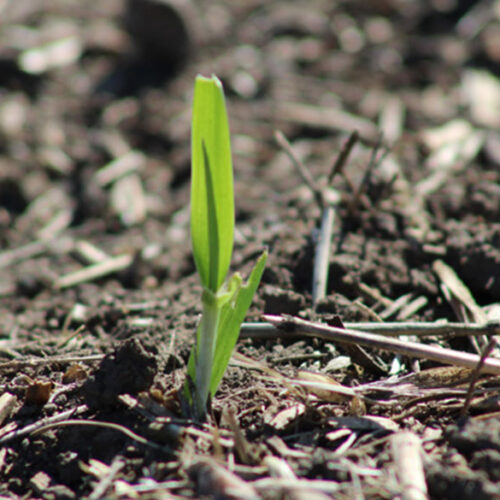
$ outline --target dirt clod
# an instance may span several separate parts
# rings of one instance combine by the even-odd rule
[[[151,387],[154,378],[157,372],[157,363],[154,352],[148,351],[140,340],[136,338],[131,338],[122,343],[110,354],[104,358],[95,372],[91,375],[85,383],[83,389],[87,404],[93,408],[102,406],[106,407],[116,405],[118,396],[123,393],[134,395]]]

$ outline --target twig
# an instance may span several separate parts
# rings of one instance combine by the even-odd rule
[[[429,498],[423,469],[422,456],[423,451],[419,437],[412,432],[406,431],[394,434],[391,438],[391,446],[397,473],[401,488],[401,496],[402,500],[425,500]]]
[[[39,434],[51,429],[59,427],[74,426],[90,426],[101,427],[115,430],[125,435],[131,439],[144,445],[156,449],[163,450],[164,447],[148,440],[124,426],[114,423],[101,421],[69,419],[49,423],[42,425],[30,432],[32,434]]]
[[[381,111],[379,119],[379,127],[387,143],[391,145],[395,144],[402,134],[405,115],[405,108],[403,102],[399,97],[393,96],[386,98]]]
[[[17,429],[9,432],[0,438],[0,445],[12,440],[32,433],[38,430],[68,418],[72,416],[84,413],[88,409],[86,405],[81,405],[79,406],[44,419],[40,420],[21,429]]]
[[[16,248],[7,250],[0,252],[0,268],[8,267],[16,262],[32,258],[42,253],[47,250],[49,243],[46,241],[39,240],[41,241],[34,241],[27,244]]]
[[[304,164],[296,157],[290,144],[282,132],[276,130],[275,138],[278,143],[283,149],[289,158],[303,180],[311,190],[319,206],[322,210],[322,214],[319,235],[316,245],[313,270],[312,295],[313,304],[315,305],[326,296],[333,228],[335,222],[336,202],[328,202],[326,189],[322,189],[314,180],[311,174]],[[328,176],[328,186],[336,174],[342,170],[352,149],[358,138],[358,133],[354,130],[340,152]]]
[[[366,189],[370,181],[373,171],[382,161],[388,153],[387,148],[383,151],[380,157],[377,157],[379,151],[382,146],[382,137],[380,134],[377,141],[373,147],[369,162],[367,166],[363,177],[356,191],[353,195],[349,202],[349,209],[350,213],[354,213],[358,206],[361,196]]]
[[[363,302],[361,298],[358,298],[352,303],[354,307],[358,308],[362,313],[373,321],[376,322],[381,323],[384,321],[382,317],[376,312],[371,308],[365,304]]]
[[[283,133],[277,129],[274,134],[276,142],[284,151],[302,179],[312,192],[319,206],[323,208],[324,204],[323,193],[315,181],[310,172],[301,160],[296,156],[290,143]]]
[[[34,367],[56,363],[74,363],[96,361],[102,360],[105,356],[104,354],[95,354],[97,355],[79,356],[75,356],[57,357],[57,356],[45,358],[18,359],[0,364],[0,370],[21,368],[26,367]]]
[[[301,178],[305,182],[312,192],[318,205],[322,211],[322,215],[320,229],[315,251],[313,271],[312,294],[312,298],[313,304],[317,304],[319,300],[323,299],[326,295],[331,247],[333,227],[335,220],[336,202],[328,202],[326,190],[317,185],[311,174],[302,161],[296,157],[288,140],[281,131],[275,131],[275,137],[276,141],[283,149],[295,167]],[[331,177],[341,170],[354,143],[358,136],[354,132],[341,152],[330,174]]]
[[[296,492],[300,490],[321,492],[333,494],[337,492],[340,488],[339,483],[332,481],[308,479],[297,479],[293,480],[289,478],[273,478],[269,477],[267,478],[259,479],[249,483],[258,490],[268,493],[271,490],[278,490],[289,491],[293,488]]]
[[[381,311],[379,315],[382,320],[386,320],[391,317],[394,316],[404,307],[410,302],[413,296],[412,291],[401,296],[394,300]]]
[[[474,392],[475,386],[481,371],[482,366],[487,358],[496,346],[497,344],[496,339],[492,338],[482,352],[479,360],[471,375],[471,379],[465,401],[460,414],[463,418],[466,415],[470,406]]]
[[[38,230],[36,234],[39,239],[43,241],[48,241],[53,240],[63,232],[70,224],[73,217],[73,210],[68,208],[62,208],[53,216],[45,226]]]
[[[287,318],[278,316],[264,315],[264,319],[286,330],[299,331],[305,334],[322,338],[329,341],[345,343],[354,343],[385,350],[403,355],[431,360],[447,364],[475,368],[479,360],[479,356],[473,354],[461,352],[445,348],[438,348],[413,342],[404,342],[396,339],[365,332],[333,327],[300,319],[296,317]],[[500,360],[490,358],[486,358],[481,368],[481,372],[500,374]]]
[[[323,209],[320,230],[315,253],[313,273],[312,300],[314,306],[326,296],[329,271],[332,238],[335,221],[335,216],[337,208],[336,203],[328,203],[325,189],[320,194]],[[342,148],[328,176],[328,185],[330,185],[336,175],[342,171],[352,149],[358,139],[358,133],[354,130]]]
[[[417,313],[417,311],[426,306],[428,302],[428,298],[422,295],[413,300],[402,308],[398,314],[397,319],[404,320],[413,315]]]
[[[354,130],[350,135],[348,139],[343,146],[332,167],[328,176],[328,184],[330,185],[337,174],[341,173],[350,154],[354,146],[359,138],[359,134],[357,130]]]
[[[366,295],[370,298],[377,302],[382,304],[386,308],[390,307],[394,301],[382,295],[382,293],[377,289],[369,286],[364,283],[359,283],[359,291]]]
[[[449,336],[500,335],[500,323],[497,321],[489,321],[481,324],[467,323],[450,323],[445,320],[440,320],[435,322],[372,322],[344,323],[345,328],[355,330],[359,330],[386,336],[395,337],[402,335],[427,336],[435,336],[440,335]],[[240,336],[244,338],[250,337],[274,338],[281,333],[276,326],[268,322],[263,322],[259,323],[243,323],[240,332]],[[288,332],[292,335],[300,335],[300,331],[295,332]]]
[[[148,483],[144,484],[132,484],[126,483],[128,488],[132,491],[136,493],[150,493],[160,491],[163,496],[166,491],[170,491],[175,489],[179,489],[187,487],[189,485],[189,481],[187,479],[173,480],[160,482],[156,482],[152,479],[150,477]],[[171,495],[163,498],[175,500],[177,498],[182,498],[180,497],[175,497]],[[169,462],[170,465],[172,462]]]

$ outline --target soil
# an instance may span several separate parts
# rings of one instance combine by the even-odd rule
[[[472,372],[435,363],[272,329],[263,337],[245,330],[214,401],[208,423],[193,422],[183,411],[180,393],[200,311],[200,285],[194,269],[189,237],[190,108],[195,74],[216,74],[224,84],[232,133],[237,215],[233,269],[246,276],[264,247],[269,250],[268,265],[246,321],[262,322],[262,314],[285,314],[333,324],[383,321],[499,321],[500,293],[500,19],[499,1],[263,1],[111,0],[99,3],[59,0],[16,2],[0,2],[0,495],[5,498],[360,498],[500,499],[500,381],[496,375],[480,375],[470,401],[465,400]],[[317,186],[337,199],[326,296],[312,303],[312,275],[322,207],[274,135],[279,129]],[[417,438],[416,473],[421,463],[426,491],[410,496],[399,465],[395,441],[404,429]],[[483,345],[463,337],[433,335],[418,342],[479,354]],[[307,389],[293,384],[311,374],[363,396]],[[453,291],[436,269],[436,260],[450,267],[470,298]],[[329,175],[352,132],[360,134],[339,172]]]

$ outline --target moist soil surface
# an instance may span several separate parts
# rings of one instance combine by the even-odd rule
[[[328,339],[291,329],[245,327],[205,424],[188,418],[182,396],[187,361],[199,319],[201,290],[194,266],[189,238],[190,114],[194,77],[216,74],[224,84],[232,136],[236,200],[236,230],[232,268],[246,277],[263,249],[270,251],[266,269],[246,321],[263,323],[263,314],[294,316],[331,325],[446,321],[495,325],[500,318],[500,5],[498,1],[264,1],[202,2],[148,0],[93,2],[58,0],[0,3],[0,495],[4,498],[381,498],[500,499],[500,381],[497,373],[473,376],[474,370]],[[453,332],[401,339],[476,355],[500,355],[487,336],[465,337]],[[312,285],[322,214],[331,205],[334,215],[325,294],[313,297]]]

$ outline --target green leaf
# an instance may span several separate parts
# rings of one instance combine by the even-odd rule
[[[196,341],[188,362],[188,374],[183,390],[190,407],[189,411],[195,418],[204,419],[210,398],[215,392],[225,371],[239,334],[240,327],[262,276],[267,256],[266,251],[258,260],[246,284],[242,284],[242,279],[237,273],[226,282],[233,246],[234,224],[234,194],[229,129],[222,85],[216,77],[208,78],[198,76],[195,83],[192,124],[191,233],[194,259],[203,287],[202,303],[203,307],[202,319],[197,330]]]
[[[195,85],[193,108],[191,144],[192,158],[191,201],[191,232],[194,260],[203,286],[214,293],[218,291],[226,277],[230,264],[233,246],[234,224],[234,205],[233,180],[229,128],[222,84],[215,76],[208,78],[197,76]]]
[[[219,321],[217,334],[213,368],[210,384],[210,392],[213,397],[223,376],[238,338],[241,325],[246,315],[261,279],[265,266],[267,258],[267,251],[260,256],[253,269],[246,284],[242,284],[242,278],[237,274],[233,276],[229,285],[229,290],[232,286],[235,290],[232,299],[226,302],[222,309]]]
[[[201,361],[199,356],[207,362],[213,367],[218,330],[218,327],[204,330],[204,323],[208,317],[217,318],[216,323],[218,325],[220,316],[224,305],[232,301],[239,288],[241,281],[240,275],[234,275],[228,285],[222,286],[216,294],[205,288],[202,293],[203,313],[196,335],[196,341],[191,351],[188,363],[187,374],[198,390],[205,381],[209,382],[211,378],[212,368],[210,369],[210,373],[198,373],[199,362]],[[184,392],[190,402],[192,402],[192,396],[188,381],[184,387]],[[208,397],[209,385],[207,382],[206,387],[206,397]],[[208,339],[213,338],[213,343]],[[203,335],[208,335],[204,339]],[[205,351],[203,345],[207,348]]]
[[[268,252],[264,252],[258,260],[251,273],[247,283],[242,284],[242,279],[239,274],[233,275],[229,283],[227,293],[232,297],[224,303],[221,313],[217,334],[213,369],[210,384],[210,395],[214,395],[224,374],[238,338],[241,325],[251,304],[253,297],[260,282],[265,266]],[[193,347],[190,354],[187,372],[189,377],[192,381],[196,381],[196,347]],[[193,401],[187,382],[184,387],[184,393],[188,400]],[[200,333],[200,328],[197,329],[197,339]]]

